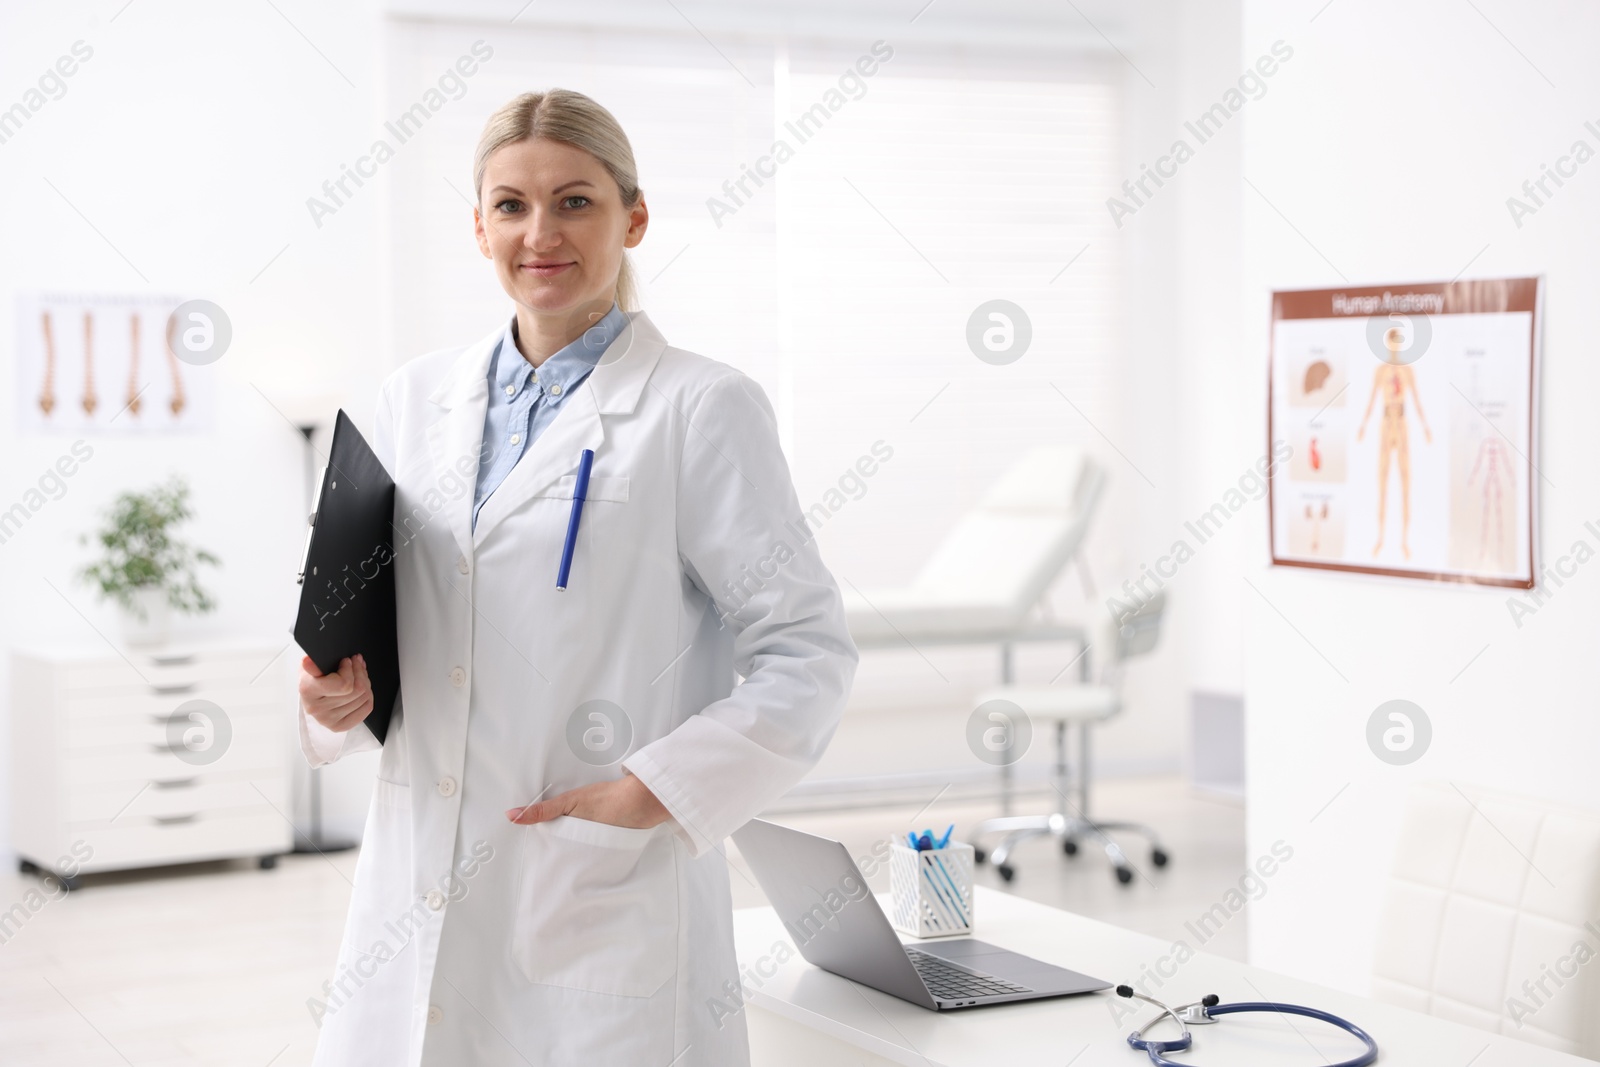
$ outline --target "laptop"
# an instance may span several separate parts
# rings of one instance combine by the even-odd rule
[[[968,937],[903,945],[867,886],[866,880],[842,843],[761,820],[753,820],[732,835],[804,959],[815,966],[928,1009],[947,1010],[1092,992],[1110,988],[1109,983]]]

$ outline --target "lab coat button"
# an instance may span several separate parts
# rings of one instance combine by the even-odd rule
[[[441,1008],[437,1005],[430,1005],[427,1014],[427,1019],[430,1024],[437,1024],[442,1022],[443,1018],[443,1013]]]
[[[455,687],[461,687],[465,684],[466,674],[464,670],[459,666],[452,669],[450,673],[450,680]]]
[[[432,910],[436,911],[441,910],[445,902],[444,894],[440,891],[436,889],[429,891],[425,898],[428,907]]]
[[[457,564],[457,568],[460,573],[465,575],[469,573],[470,567],[466,557],[463,555],[458,557]]]
[[[457,787],[456,780],[450,777],[444,777],[438,783],[438,792],[444,797],[450,797],[455,794]]]

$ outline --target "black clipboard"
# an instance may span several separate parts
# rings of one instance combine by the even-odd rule
[[[343,657],[363,654],[374,693],[374,708],[364,722],[380,742],[384,742],[400,687],[396,623],[397,614],[392,533],[395,486],[392,478],[342,408],[337,415],[329,459],[313,509],[299,581],[301,589],[297,619],[292,632],[297,644],[324,674],[336,670]]]

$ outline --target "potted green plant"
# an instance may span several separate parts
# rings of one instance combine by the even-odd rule
[[[80,576],[119,606],[124,638],[131,645],[154,646],[166,640],[171,609],[198,614],[214,610],[215,602],[199,584],[196,571],[199,564],[219,564],[218,557],[175,536],[172,529],[192,518],[188,485],[177,476],[144,492],[125,492],[119,495],[105,514],[105,523],[93,538],[102,550],[100,558],[82,569]],[[88,534],[80,539],[87,545]]]

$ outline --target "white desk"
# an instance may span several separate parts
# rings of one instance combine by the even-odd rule
[[[794,946],[771,908],[735,911],[736,946],[744,978],[753,1067],[813,1067],[820,1064],[905,1065],[909,1067],[1034,1067],[1140,1067],[1148,1058],[1126,1046],[1126,1035],[1154,1013],[1153,1007],[1104,993],[936,1013],[814,968],[796,954],[769,978],[760,978],[752,968],[779,944]],[[1592,1061],[1329,989],[1198,951],[1158,988],[1151,982],[1146,991],[1172,1004],[1190,1002],[1211,991],[1228,1001],[1276,1000],[1330,1010],[1365,1028],[1380,1045],[1380,1064],[1433,1067],[1594,1067]],[[1173,950],[1170,943],[979,886],[975,903],[976,937],[1115,983],[1132,982]],[[1211,1026],[1197,1028],[1193,1051],[1179,1056],[1200,1067],[1319,1065],[1356,1055],[1361,1045],[1346,1034],[1311,1020],[1251,1014],[1228,1017]]]

